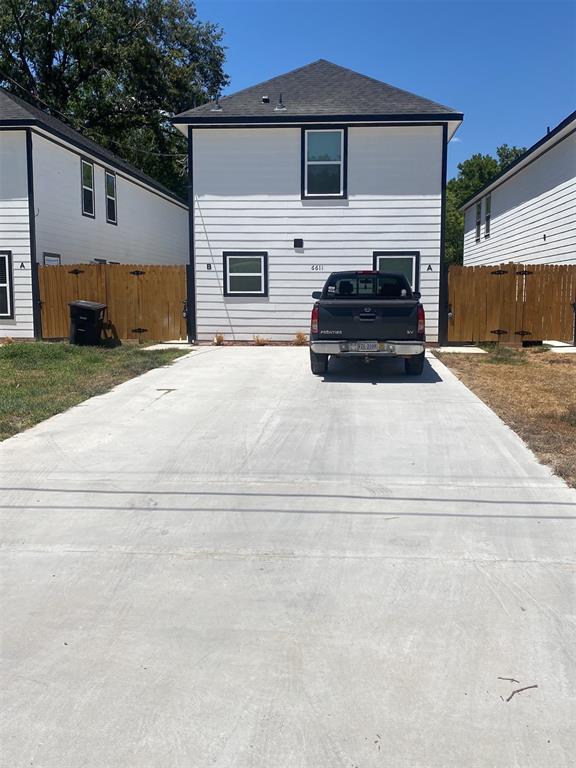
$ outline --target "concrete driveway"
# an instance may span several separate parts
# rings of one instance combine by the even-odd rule
[[[1,445],[3,683],[0,764],[3,768],[307,768],[560,768],[574,765],[574,530],[576,494],[537,462],[513,432],[433,358],[423,379],[407,379],[395,363],[374,370],[341,363],[325,381],[309,374],[306,348],[207,348],[120,386]],[[515,689],[533,687],[506,700]]]

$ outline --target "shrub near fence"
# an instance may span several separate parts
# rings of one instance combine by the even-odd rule
[[[449,312],[448,337],[451,342],[500,342],[517,345],[527,341],[557,340],[573,343],[575,330],[574,304],[576,300],[576,265],[533,265],[510,263],[490,266],[451,266],[449,270]]]
[[[109,335],[119,339],[173,340],[186,338],[186,321],[183,315],[186,297],[186,267],[182,265],[127,265],[105,264],[78,264],[57,266],[38,266],[42,322],[42,336],[46,339],[66,338],[69,332],[69,303],[80,299],[107,304],[106,325]]]

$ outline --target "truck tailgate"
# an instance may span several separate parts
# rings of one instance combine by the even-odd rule
[[[418,321],[417,312],[418,303],[415,299],[368,300],[351,300],[325,299],[319,301],[318,338],[322,339],[371,340],[409,340],[416,338]]]

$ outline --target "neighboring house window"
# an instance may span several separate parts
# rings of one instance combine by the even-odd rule
[[[488,194],[485,199],[485,224],[484,237],[486,238],[490,237],[491,215],[491,196],[492,195]]]
[[[82,200],[82,211],[83,215],[93,217],[95,216],[94,175],[94,164],[83,159],[81,161]]]
[[[224,278],[224,296],[268,296],[267,258],[268,254],[264,252],[224,252],[223,256]]]
[[[106,219],[108,223],[117,224],[117,209],[116,186],[116,176],[113,172],[105,171],[105,178],[106,200]]]
[[[12,255],[11,251],[0,251],[0,317],[5,318],[13,318],[13,287],[12,264]]]
[[[479,242],[481,238],[481,201],[476,206],[476,242]]]
[[[375,251],[373,254],[373,269],[383,272],[398,273],[404,275],[413,290],[419,290],[420,251]]]
[[[345,197],[347,192],[346,187],[346,175],[347,135],[345,129],[328,130],[304,129],[303,134],[303,182],[302,197]]]
[[[56,253],[43,252],[43,262],[45,266],[61,266],[61,255]]]

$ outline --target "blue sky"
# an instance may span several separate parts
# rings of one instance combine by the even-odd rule
[[[196,0],[199,19],[218,23],[224,28],[227,51],[226,70],[232,80],[227,92],[238,90],[320,58],[324,58],[460,110],[466,118],[449,150],[449,176],[455,174],[457,163],[478,152],[494,154],[496,146],[505,143],[528,147],[576,108],[576,2],[527,2],[523,0],[501,0],[438,2],[368,0]]]

